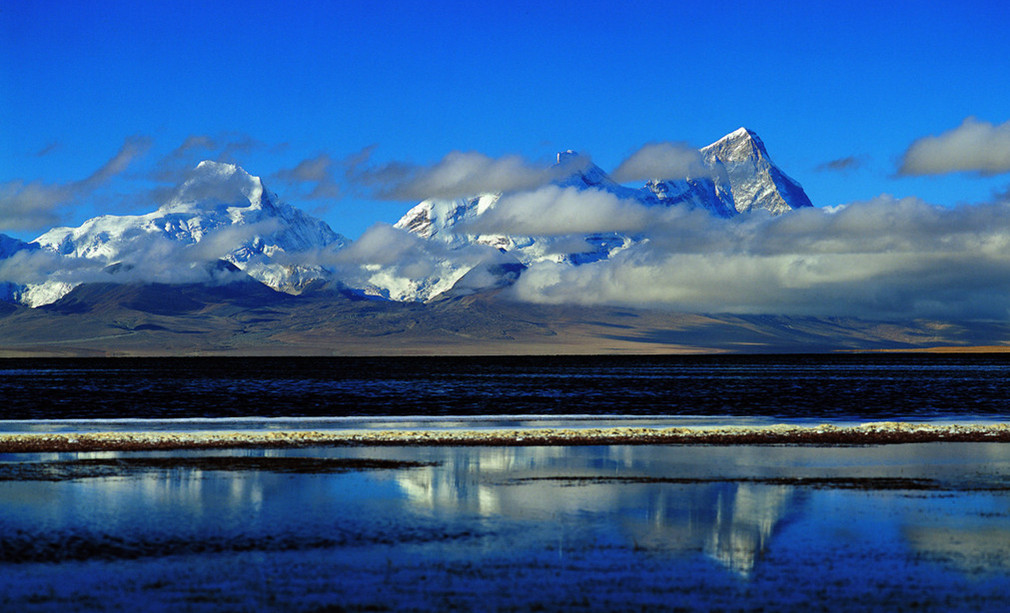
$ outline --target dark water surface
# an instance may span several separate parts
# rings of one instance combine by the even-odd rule
[[[1001,355],[871,355],[680,357],[247,358],[110,359],[0,359],[0,420],[145,418],[162,419],[273,417],[554,415],[665,415],[734,416],[843,420],[987,418],[1003,420],[1010,417],[1010,357]]]

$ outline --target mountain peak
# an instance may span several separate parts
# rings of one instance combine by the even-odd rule
[[[579,153],[570,149],[565,151],[557,153],[556,165],[560,165],[568,163],[579,158]]]
[[[702,154],[706,155],[710,152],[717,152],[718,157],[730,160],[737,160],[751,157],[766,158],[768,153],[760,137],[753,131],[745,127],[741,127],[701,150]]]
[[[174,207],[181,204],[188,205],[194,203],[258,208],[271,202],[262,181],[259,177],[251,175],[238,165],[210,160],[203,160],[195,167],[187,179],[177,190],[174,196],[165,207]]]
[[[211,172],[217,174],[224,174],[228,175],[240,172],[247,174],[243,169],[235,164],[216,161],[207,159],[202,161],[197,164],[196,169],[205,172]]]
[[[755,138],[757,137],[756,133],[748,128],[744,127],[741,127],[736,130],[723,137],[723,140],[730,140],[744,138]]]
[[[760,139],[754,131],[746,127],[740,127],[724,136],[711,145],[712,146],[722,143],[730,142],[751,141],[755,140],[760,142]]]
[[[590,157],[570,149],[558,153],[555,167],[559,172],[558,177],[554,184],[562,188],[567,187],[603,189],[621,197],[634,198],[633,190],[622,186],[617,183],[603,170],[591,161]]]
[[[260,177],[252,175],[236,164],[209,160],[203,160],[197,164],[190,175],[189,181],[200,180],[232,181],[237,185],[245,184],[262,189],[263,185]]]
[[[77,228],[64,227],[51,229],[34,241],[41,248],[61,255],[95,260],[110,265],[134,265],[133,277],[159,282],[165,278],[164,270],[156,264],[163,253],[184,254],[186,262],[226,260],[258,281],[280,291],[297,293],[307,282],[328,277],[329,272],[314,264],[291,264],[283,255],[316,250],[342,248],[347,241],[324,222],[280,201],[266,190],[261,180],[234,164],[204,161],[195,167],[169,200],[150,213],[139,215],[106,215],[90,219]],[[70,290],[74,285],[64,284],[48,292],[42,299],[51,302]],[[34,301],[33,306],[46,302]]]
[[[797,182],[786,175],[772,162],[761,139],[752,130],[742,127],[700,150],[707,166],[721,169],[720,175],[716,177],[716,188],[718,193],[731,193],[736,211],[742,213],[757,209],[763,209],[777,215],[794,209],[813,206]]]

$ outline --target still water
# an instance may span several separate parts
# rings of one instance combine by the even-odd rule
[[[506,609],[639,610],[645,608],[976,610],[1004,604],[1010,595],[1010,453],[1005,445],[976,443],[824,448],[655,446],[484,448],[356,448],[169,454],[33,454],[0,456],[0,610],[167,610]],[[380,460],[388,464],[362,465],[360,459]]]
[[[594,415],[655,416],[720,416],[839,420],[1010,419],[1010,355],[935,356],[931,355],[787,355],[783,356],[662,356],[402,358],[237,358],[0,360],[0,420],[252,418],[383,416]]]
[[[445,610],[833,609],[979,610],[1003,604],[1010,593],[1010,445],[945,443],[862,447],[710,447],[642,446],[465,448],[314,448],[278,451],[0,455],[0,610]],[[0,431],[383,427],[476,427],[494,425],[729,423],[1010,420],[1010,356],[831,356],[435,358],[0,360]]]

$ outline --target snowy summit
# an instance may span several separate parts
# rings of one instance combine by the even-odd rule
[[[800,186],[773,164],[764,145],[754,132],[742,127],[703,149],[683,152],[692,159],[691,176],[650,180],[638,188],[622,184],[572,149],[557,154],[557,163],[543,172],[543,183],[508,192],[480,193],[459,199],[426,199],[412,208],[393,226],[368,234],[354,247],[324,222],[280,201],[258,178],[235,165],[203,160],[155,211],[141,215],[103,215],[77,226],[53,228],[29,244],[0,236],[0,260],[24,250],[50,257],[53,273],[42,279],[19,283],[4,279],[2,299],[37,306],[55,301],[83,282],[228,283],[236,269],[276,290],[295,295],[323,281],[388,300],[417,302],[507,287],[532,266],[545,263],[569,268],[606,260],[649,240],[645,233],[656,214],[667,210],[706,211],[714,217],[727,218],[760,210],[775,215],[812,205]]]
[[[54,228],[32,241],[44,250],[71,258],[79,258],[139,270],[139,276],[156,264],[151,280],[173,280],[174,275],[164,269],[170,264],[182,267],[220,260],[227,261],[254,278],[277,290],[296,294],[305,284],[326,275],[323,269],[286,256],[316,250],[341,248],[348,242],[346,238],[336,233],[324,222],[280,201],[266,189],[261,179],[232,164],[202,161],[166,203],[153,212],[142,215],[106,215],[90,219],[80,226]],[[71,288],[65,285],[51,285],[47,288],[33,288],[28,292],[38,297],[26,301],[33,306],[53,301]]]

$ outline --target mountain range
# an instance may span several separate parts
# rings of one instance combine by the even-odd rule
[[[715,219],[757,214],[780,215],[813,205],[798,183],[773,164],[759,136],[743,127],[697,152],[697,163],[686,176],[650,179],[637,189],[618,182],[573,150],[559,153],[549,181],[526,191],[479,193],[455,199],[427,199],[411,208],[398,222],[352,242],[321,221],[281,201],[256,177],[232,164],[204,161],[151,214],[99,216],[76,227],[53,228],[29,243],[0,235],[0,353],[8,355],[254,353],[577,353],[643,351],[779,351],[917,347],[934,344],[970,344],[1003,331],[971,331],[919,322],[899,325],[849,320],[675,313],[570,305],[538,305],[517,301],[506,292],[530,267],[545,262],[573,268],[606,260],[648,239],[641,227],[617,214],[602,226],[579,228],[578,218],[564,217],[566,233],[551,228],[549,207],[589,195],[617,209],[633,202],[639,210],[704,210]]]

